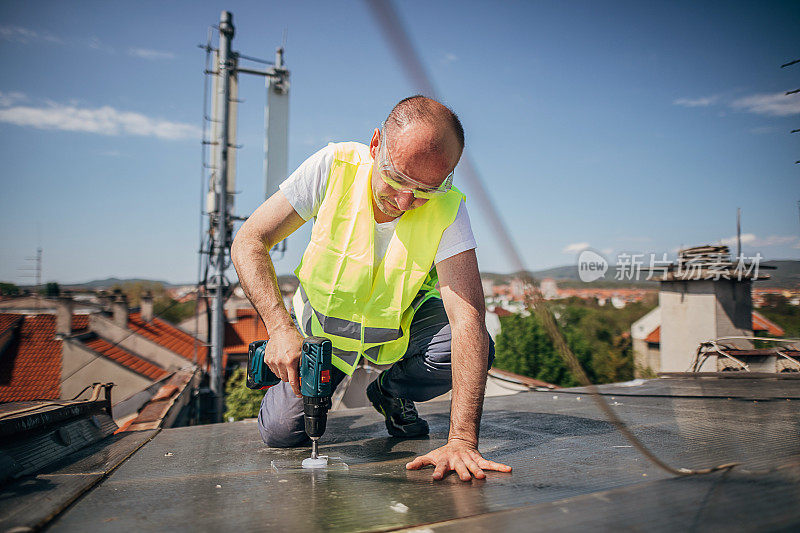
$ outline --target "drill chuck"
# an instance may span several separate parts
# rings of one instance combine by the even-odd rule
[[[324,433],[326,428],[327,416],[327,412],[331,405],[330,397],[313,397],[303,396],[305,430],[309,437],[314,438],[320,438]]]
[[[303,398],[305,430],[310,438],[319,439],[326,431],[327,413],[331,406],[331,397],[333,393],[332,372],[332,344],[330,340],[322,337],[308,337],[303,340],[301,358],[299,364],[300,387]],[[264,355],[267,341],[261,340],[250,344],[248,354],[247,388],[262,390],[280,383],[281,379],[274,374],[264,362]]]

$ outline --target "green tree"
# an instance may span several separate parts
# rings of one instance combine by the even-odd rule
[[[7,296],[16,296],[20,294],[20,290],[18,286],[12,283],[0,282],[0,295]]]
[[[188,318],[194,316],[196,307],[196,300],[191,300],[183,302],[178,302],[167,296],[163,296],[154,300],[153,308],[154,314],[160,318],[172,323],[177,324]]]
[[[44,295],[48,298],[57,298],[60,294],[60,285],[56,282],[48,282],[45,286],[44,291]]]
[[[545,330],[536,316],[532,315],[525,317],[518,315],[501,318],[502,333],[498,336],[496,343],[496,355],[494,367],[559,385],[573,385],[577,383],[556,351]]]
[[[628,305],[622,309],[598,305],[596,301],[585,301],[575,297],[553,305],[552,309],[557,319],[557,324],[568,345],[593,383],[608,383],[633,379],[633,360],[632,345],[629,332],[631,324],[648,312],[657,304],[653,299]],[[502,333],[497,337],[495,367],[563,386],[573,386],[578,384],[576,377],[572,375],[538,318],[534,315],[526,317],[515,315],[501,319]]]
[[[240,420],[247,418],[257,417],[261,402],[264,396],[264,391],[258,390],[252,390],[246,387],[246,370],[243,368],[237,368],[227,380],[225,388],[227,409],[225,415],[226,419]]]
[[[786,338],[800,338],[800,306],[791,305],[788,299],[781,295],[769,294],[765,296],[765,302],[758,312],[784,329]],[[775,343],[765,343],[765,347],[774,347]]]

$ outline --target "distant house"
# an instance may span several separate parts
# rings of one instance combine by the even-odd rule
[[[636,376],[651,372],[685,372],[691,369],[715,372],[748,369],[769,372],[797,371],[800,366],[794,355],[777,356],[773,347],[765,351],[755,349],[751,338],[760,336],[783,337],[785,331],[752,308],[752,282],[770,277],[756,271],[741,272],[739,263],[731,261],[727,246],[702,246],[679,251],[678,262],[667,267],[660,279],[659,306],[633,324],[631,328]],[[707,354],[698,352],[701,344],[725,338],[727,355],[714,348]],[[693,366],[701,360],[710,362],[704,366]],[[739,361],[730,355],[735,351]]]
[[[56,312],[46,313],[0,313],[0,402],[23,401],[46,399],[70,399],[87,394],[87,386],[97,382],[113,382],[112,399],[115,420],[119,422],[135,419],[150,400],[165,392],[164,385],[180,382],[183,386],[172,391],[170,408],[174,414],[188,403],[191,383],[198,384],[206,366],[207,349],[189,334],[152,315],[152,298],[144,297],[140,311],[131,312],[120,294],[104,311],[87,314],[73,312],[77,303],[67,298],[46,302]]]
[[[655,372],[661,371],[661,311],[659,306],[632,325],[632,332],[634,356],[638,375],[647,368]],[[752,311],[753,336],[760,336],[781,337],[785,335],[785,330],[756,311]],[[687,366],[692,358],[687,355]]]

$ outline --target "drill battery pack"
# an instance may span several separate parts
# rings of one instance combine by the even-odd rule
[[[267,340],[260,340],[249,343],[247,369],[246,386],[251,389],[256,390],[263,390],[280,383],[281,379],[274,374],[264,362],[264,353]]]
[[[322,337],[308,337],[303,340],[301,357],[299,365],[299,372],[301,387],[301,392],[303,396],[315,398],[331,396],[333,388],[331,380],[332,364],[332,345],[330,340]],[[264,361],[264,356],[267,340],[258,340],[249,344],[248,353],[246,387],[255,390],[263,390],[280,383],[281,379],[272,372]]]

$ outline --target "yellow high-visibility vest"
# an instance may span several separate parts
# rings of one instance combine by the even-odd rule
[[[408,347],[410,326],[414,313],[428,298],[441,296],[435,288],[437,277],[433,263],[443,231],[454,221],[464,195],[455,188],[415,209],[406,212],[400,217],[385,255],[379,264],[374,264],[374,219],[370,181],[373,162],[365,145],[352,142],[337,144],[324,196],[313,228],[310,242],[295,273],[301,283],[292,301],[301,333],[305,336],[321,336],[329,338],[333,345],[333,364],[350,376],[362,355],[376,364],[389,364],[401,359]]]

